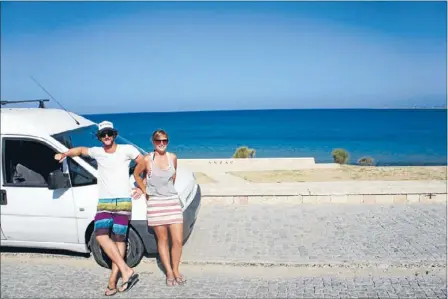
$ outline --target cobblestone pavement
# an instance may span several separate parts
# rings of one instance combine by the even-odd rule
[[[128,293],[115,296],[131,298],[192,298],[196,297],[261,298],[446,298],[446,205],[384,205],[265,205],[244,206],[202,205],[194,231],[184,249],[182,270],[189,280],[187,285],[173,288],[165,287],[162,273],[153,259],[147,258],[136,268],[141,275],[141,280],[135,288]],[[101,297],[105,289],[109,271],[96,265],[93,258],[70,256],[56,256],[49,254],[1,253],[1,298],[92,298]],[[274,263],[268,268],[253,265]]]
[[[311,263],[386,264],[415,263],[437,263],[445,265],[447,248],[446,242],[447,232],[446,205],[439,204],[399,205],[270,205],[202,205],[194,230],[184,249],[184,261],[198,261],[255,262],[267,262],[296,264]]]
[[[171,287],[164,286],[164,276],[154,263],[144,263],[134,269],[140,274],[140,280],[134,288],[127,293],[119,294],[114,297],[137,298],[367,298],[446,298],[446,279],[444,275],[445,270],[433,268],[426,275],[426,270],[415,270],[409,269],[389,271],[380,274],[348,270],[336,272],[332,269],[305,269],[281,267],[268,268],[258,267],[217,266],[212,265],[202,266],[185,265],[181,268],[187,279],[187,285]],[[1,276],[1,298],[102,298],[106,286],[108,270],[99,267],[90,259],[80,259],[39,257],[32,259],[2,255]]]

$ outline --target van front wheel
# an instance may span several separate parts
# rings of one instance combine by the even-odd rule
[[[134,267],[138,265],[141,260],[143,256],[145,251],[143,243],[140,237],[134,229],[131,226],[129,229],[127,242],[126,255],[125,260],[129,267]],[[96,239],[94,231],[90,239],[90,248],[94,258],[97,263],[101,266],[105,268],[111,269],[112,263],[110,259],[105,253],[101,247]]]

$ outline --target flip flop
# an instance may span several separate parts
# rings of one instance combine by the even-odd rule
[[[175,278],[166,278],[166,285],[169,286],[173,286],[177,285],[177,282]]]
[[[139,280],[139,275],[135,273],[127,280],[129,281],[124,282],[121,287],[125,286],[126,284],[126,288],[123,290],[122,291],[118,290],[118,291],[122,292],[122,293],[130,290]]]
[[[106,296],[112,296],[116,294],[117,294],[118,290],[115,288],[111,288],[108,286],[107,285],[107,290],[111,291],[115,291],[116,292],[110,293],[108,295],[107,291],[103,294]]]
[[[177,284],[182,285],[186,283],[186,278],[182,275],[180,276],[175,278],[175,279],[177,283]]]

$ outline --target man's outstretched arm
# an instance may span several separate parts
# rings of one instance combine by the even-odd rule
[[[82,155],[85,156],[89,156],[89,151],[87,147],[77,147],[69,149],[67,152],[63,153],[59,153],[55,155],[55,160],[62,161],[67,157],[73,157]]]

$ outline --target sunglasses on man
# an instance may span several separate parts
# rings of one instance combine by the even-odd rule
[[[107,130],[100,132],[98,136],[101,138],[103,138],[107,136],[112,137],[114,137],[116,133],[114,132],[116,131],[110,130]]]

